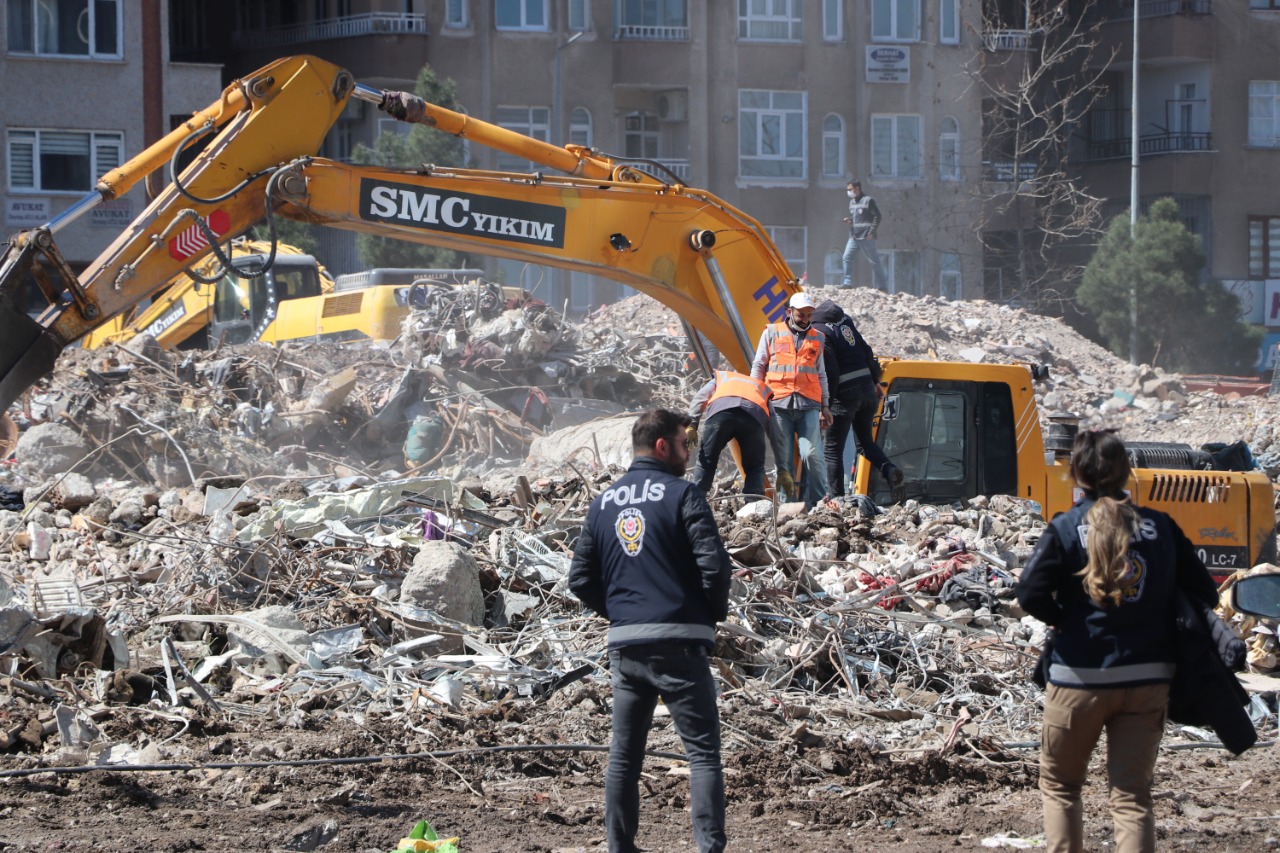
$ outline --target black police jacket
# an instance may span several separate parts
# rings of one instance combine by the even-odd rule
[[[586,606],[610,620],[609,647],[666,641],[690,641],[713,647],[715,623],[727,617],[730,579],[730,562],[711,510],[700,488],[671,474],[661,461],[648,457],[636,457],[626,474],[592,501],[584,527],[576,543],[569,578],[569,588]]]
[[[1121,687],[1171,682],[1175,668],[1175,594],[1180,588],[1193,600],[1212,606],[1218,601],[1216,587],[1188,539],[1170,516],[1149,508],[1137,507],[1139,522],[1131,540],[1129,553],[1130,573],[1122,584],[1122,602],[1117,606],[1098,606],[1086,594],[1079,572],[1087,564],[1085,518],[1094,501],[1087,498],[1057,518],[1047,527],[1023,572],[1015,593],[1026,612],[1057,629],[1047,680],[1064,687]]]
[[[861,335],[847,313],[834,300],[824,300],[815,310],[813,317],[814,328],[822,332],[825,338],[824,355],[829,384],[833,390],[846,386],[855,386],[878,382],[881,374],[880,366],[871,347]]]

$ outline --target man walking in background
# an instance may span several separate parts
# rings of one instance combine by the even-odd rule
[[[609,620],[608,648],[613,696],[612,733],[605,793],[605,821],[610,853],[635,853],[640,809],[639,784],[648,734],[659,697],[675,724],[689,762],[691,815],[699,853],[721,853],[725,848],[725,799],[716,690],[708,659],[717,622],[727,618],[731,564],[703,491],[683,478],[689,455],[686,430],[692,421],[684,414],[658,409],[641,414],[632,429],[634,459],[627,473],[593,501],[575,549],[569,576],[569,588],[587,607]]]
[[[849,236],[843,256],[843,274],[842,287],[848,288],[853,286],[853,269],[857,252],[863,254],[872,266],[875,287],[884,290],[888,289],[886,277],[877,248],[877,236],[881,218],[881,213],[874,199],[863,194],[861,183],[855,180],[847,183],[847,195],[849,199],[849,215],[842,220],[850,226]]]

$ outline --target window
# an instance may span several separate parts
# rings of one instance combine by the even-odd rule
[[[1249,278],[1258,279],[1280,278],[1280,216],[1250,216],[1248,222],[1249,270]]]
[[[824,118],[822,140],[822,177],[843,177],[845,173],[845,148],[844,125],[842,118],[834,114],[829,114]]]
[[[592,120],[589,111],[580,107],[574,109],[570,114],[569,137],[570,144],[578,145],[589,148],[593,145]]]
[[[790,41],[802,41],[803,36],[801,0],[739,0],[738,27],[738,38],[745,40]]]
[[[893,293],[903,292],[918,296],[922,295],[921,258],[919,251],[897,251],[881,251],[880,256],[886,279],[889,283],[888,292]]]
[[[843,280],[843,251],[831,251],[824,254],[823,267],[823,283],[828,286],[839,286]]]
[[[917,115],[873,115],[871,124],[872,134],[872,175],[876,177],[897,178],[922,178],[921,161],[921,117]]]
[[[655,113],[644,111],[627,114],[624,119],[624,146],[625,156],[630,158],[657,159],[659,155],[659,130],[658,119]]]
[[[590,0],[569,0],[568,9],[568,30],[576,32],[584,32],[591,30],[590,9]]]
[[[954,301],[960,299],[962,294],[960,257],[957,253],[944,253],[940,255],[939,295],[943,298]]]
[[[806,227],[788,226],[765,226],[765,230],[783,257],[795,278],[800,278],[805,275],[807,268],[807,231]]]
[[[806,92],[739,90],[739,173],[741,177],[775,179],[805,179],[807,175],[805,152]]]
[[[8,132],[8,171],[10,191],[71,192],[83,193],[92,190],[98,178],[121,164],[123,152],[123,134],[118,132],[88,132],[14,129]]]
[[[843,19],[842,0],[823,0],[823,40],[830,42],[839,42],[843,40]]]
[[[407,137],[411,132],[413,125],[407,123],[393,118],[379,118],[377,121],[377,135],[376,139],[386,134],[394,134]]]
[[[1266,147],[1280,147],[1280,81],[1250,81],[1248,90],[1249,98],[1249,144],[1253,146]]]
[[[959,0],[939,0],[940,4],[939,19],[939,42],[945,44],[958,44],[960,40],[959,17]]]
[[[545,142],[549,141],[550,112],[548,107],[497,107],[495,124],[502,127]],[[505,152],[496,152],[496,169],[506,171],[528,171],[536,168],[528,161]]]
[[[872,8],[872,41],[920,41],[920,0],[871,0]]]
[[[466,29],[470,26],[468,4],[469,0],[446,0],[446,13],[444,27],[452,29]]]
[[[590,311],[597,302],[597,287],[595,281],[595,277],[583,272],[571,271],[569,275],[569,292],[568,299],[570,311],[575,314],[581,314]]]
[[[621,0],[619,36],[623,38],[688,39],[687,0]]]
[[[1280,0],[1250,0],[1249,8],[1258,10],[1273,9],[1280,9]]]
[[[942,119],[939,137],[939,176],[942,181],[957,181],[961,179],[959,157],[960,142],[958,121],[950,116],[946,116]]]
[[[7,7],[8,50],[12,53],[25,53],[54,56],[75,56],[112,59],[121,58],[121,0],[9,0]]]
[[[498,30],[546,31],[548,27],[547,0],[495,0],[495,25]]]

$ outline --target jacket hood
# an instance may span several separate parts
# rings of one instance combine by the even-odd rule
[[[817,305],[813,314],[812,321],[816,323],[834,323],[839,321],[844,313],[840,305],[833,300],[827,299]]]

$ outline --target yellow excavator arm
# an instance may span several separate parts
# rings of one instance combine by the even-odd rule
[[[611,278],[651,295],[677,312],[739,369],[746,369],[763,326],[780,318],[787,300],[798,288],[787,265],[758,222],[708,192],[658,180],[631,166],[576,146],[556,147],[397,92],[385,92],[358,85],[347,71],[311,56],[282,59],[231,85],[216,103],[100,181],[96,190],[48,225],[12,237],[0,269],[0,322],[11,332],[0,341],[0,411],[49,370],[63,347],[142,300],[255,223],[275,215],[459,250],[549,265]],[[376,104],[401,120],[427,124],[567,173],[557,176],[424,166],[403,170],[349,165],[312,156],[352,95]],[[118,196],[201,137],[216,135],[198,156],[78,278],[72,274],[58,252],[52,235],[100,202]],[[36,320],[17,295],[34,279],[50,306]]]

